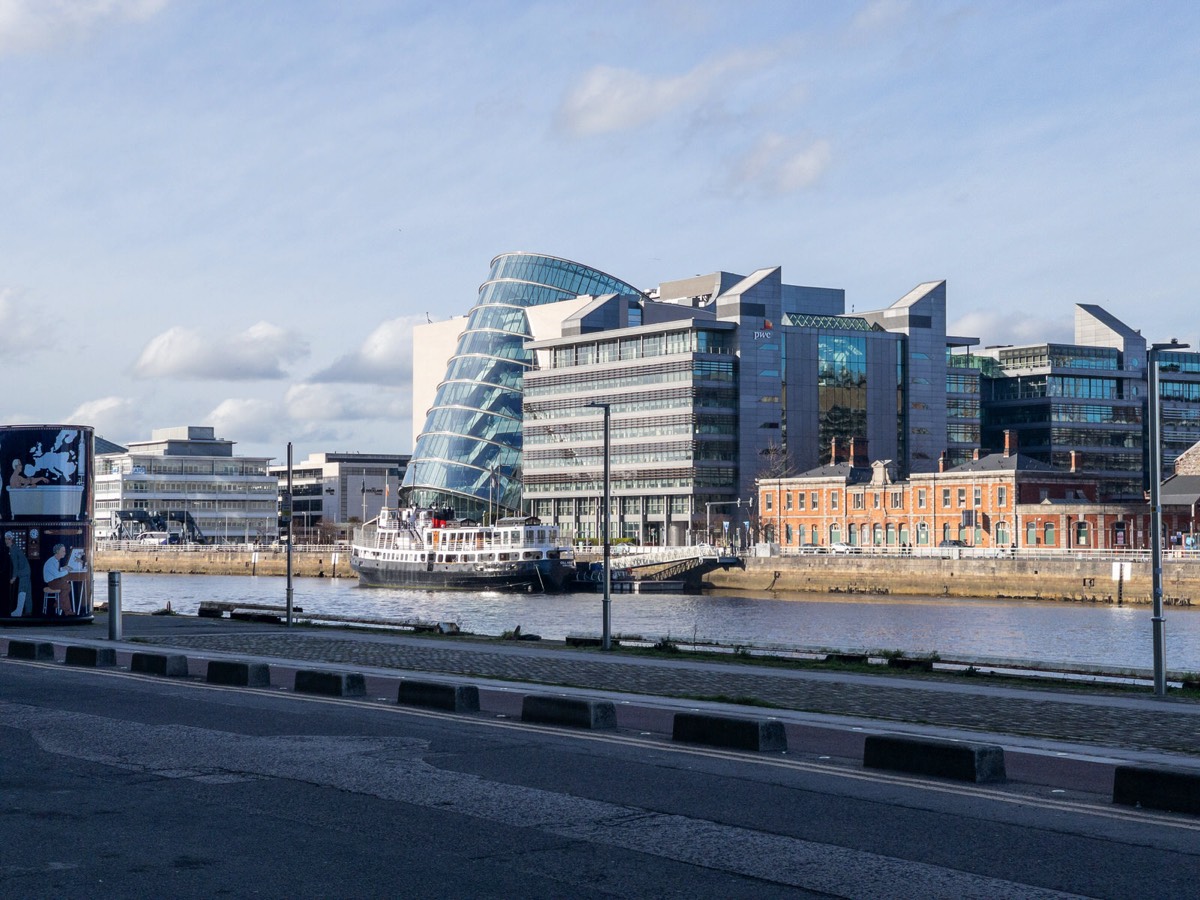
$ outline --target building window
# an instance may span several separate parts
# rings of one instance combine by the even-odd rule
[[[1088,546],[1088,535],[1089,531],[1087,522],[1077,522],[1076,527],[1075,546],[1084,547]]]
[[[925,509],[926,505],[926,493],[925,489],[919,489],[917,492],[917,505],[919,509]]]
[[[951,492],[949,488],[944,488],[942,491],[942,506],[945,508],[949,508],[951,504]]]
[[[982,505],[982,488],[979,486],[975,486],[973,490],[973,507],[979,507]]]
[[[1007,486],[999,486],[997,489],[997,508],[1005,508],[1007,504]]]
[[[785,493],[785,509],[790,511],[793,507],[793,496],[791,491]]]
[[[881,497],[879,492],[873,492],[873,509],[881,509]]]
[[[793,541],[793,529],[790,523],[785,525],[785,544],[791,545]]]
[[[764,495],[764,508],[769,511],[773,509],[773,499],[772,494],[768,493]]]
[[[831,491],[829,498],[831,510],[835,511],[839,509],[839,493],[836,491]]]
[[[1045,546],[1055,546],[1056,542],[1055,526],[1051,521],[1044,524],[1044,535],[1043,542]]]
[[[810,493],[811,509],[815,511],[819,510],[819,496],[818,492],[814,491]]]
[[[797,491],[796,496],[797,510],[804,511],[806,504],[806,496],[804,491]]]
[[[1027,522],[1026,546],[1037,546],[1037,527],[1035,522]]]
[[[855,493],[851,495],[852,499],[852,508],[856,510],[860,510],[865,508],[865,497],[863,493]]]
[[[891,501],[890,505],[891,509],[897,509],[895,510],[903,509],[903,492],[899,491],[893,491],[891,494]]]
[[[995,527],[995,545],[1002,547],[1009,544],[1008,527],[1006,523],[998,523]]]
[[[966,505],[966,488],[959,488],[957,491],[957,504],[960,508]]]

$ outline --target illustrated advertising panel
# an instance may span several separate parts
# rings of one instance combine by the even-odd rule
[[[93,432],[88,426],[0,426],[0,472],[4,472],[0,493],[0,532],[4,540],[4,552],[0,554],[0,618],[17,621],[56,620],[88,621],[92,618],[93,586],[91,563],[93,547]]]

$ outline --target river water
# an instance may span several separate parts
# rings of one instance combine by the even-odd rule
[[[1092,665],[1152,668],[1151,607],[985,599],[816,595],[623,594],[612,596],[612,633],[762,646],[939,653],[943,658],[1003,658]],[[359,587],[354,579],[293,579],[293,603],[308,613],[373,618],[457,622],[464,631],[496,635],[520,625],[522,632],[558,640],[569,634],[600,634],[602,610],[601,595],[586,594],[538,595],[483,592],[435,592]],[[285,605],[286,586],[284,578],[258,576],[158,575],[124,573],[122,603],[126,611],[152,612],[170,603],[175,612],[193,615],[203,599]],[[1166,609],[1167,669],[1200,672],[1200,607]],[[107,575],[95,579],[96,598],[107,597]]]

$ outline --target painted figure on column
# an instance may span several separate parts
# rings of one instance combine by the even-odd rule
[[[46,595],[46,601],[53,599],[57,602],[59,615],[70,615],[74,613],[71,607],[71,590],[70,579],[71,569],[62,563],[67,553],[65,545],[59,543],[54,545],[52,556],[46,560],[43,569],[43,591]],[[56,596],[51,598],[51,593]]]
[[[31,580],[31,569],[23,548],[12,531],[8,531],[3,536],[10,555],[12,576],[10,580],[10,585],[17,585],[17,595],[16,606],[12,614],[13,617],[20,617],[26,613],[33,616],[33,610]]]

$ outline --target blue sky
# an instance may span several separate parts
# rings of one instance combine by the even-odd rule
[[[89,423],[116,442],[145,439],[156,426],[211,424],[241,452],[283,458],[290,439],[298,457],[320,450],[410,451],[411,326],[467,312],[494,254],[524,249],[575,259],[643,287],[702,272],[782,266],[785,282],[845,288],[848,308],[879,309],[923,281],[947,278],[951,330],[992,344],[1071,339],[1074,302],[1099,303],[1151,338],[1200,342],[1194,311],[1200,219],[1200,5],[1181,2],[675,2],[388,2],[369,0],[0,0],[0,344],[6,388],[0,421]]]

